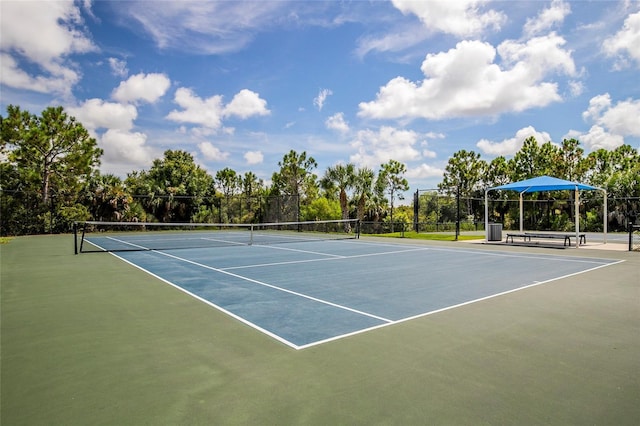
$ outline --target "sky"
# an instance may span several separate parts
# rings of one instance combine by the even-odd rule
[[[315,173],[322,176],[328,167],[350,162],[376,171],[392,158],[405,164],[410,190],[436,188],[450,157],[459,150],[472,150],[488,161],[501,155],[511,159],[528,136],[559,144],[566,138],[577,138],[586,152],[628,144],[640,149],[640,1],[489,1],[467,0],[425,1],[286,1],[0,1],[0,105],[3,116],[11,103],[38,116],[47,107],[61,105],[87,128],[104,151],[100,170],[123,177],[133,170],[145,170],[168,149],[187,151],[211,174],[228,167],[240,174],[251,171],[268,184],[284,155],[292,150],[312,156],[318,163]]]

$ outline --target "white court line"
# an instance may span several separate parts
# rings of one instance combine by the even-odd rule
[[[224,243],[230,245],[245,246],[249,245],[247,243],[231,241],[229,240],[216,239],[207,237],[201,237],[198,239],[203,240]],[[197,249],[199,247],[192,247]]]
[[[303,260],[291,261],[287,261],[267,263],[259,264],[254,264],[239,266],[234,266],[222,268],[219,268],[220,271],[225,271],[243,269],[248,269],[253,268],[274,266],[287,265],[308,263],[319,262],[333,261],[339,259],[345,259],[345,257],[341,257],[337,258],[320,258]]]
[[[435,251],[458,252],[490,256],[501,257],[521,258],[528,259],[540,259],[558,261],[568,261],[582,263],[586,263],[607,264],[611,260],[600,258],[575,257],[568,255],[563,255],[520,253],[513,253],[502,251],[487,251],[480,249],[447,248],[443,248],[438,246],[423,246]],[[397,243],[383,243],[358,241],[351,244],[358,244],[379,246],[380,245],[395,247],[411,247],[413,245]]]
[[[567,261],[579,263],[585,263],[605,265],[609,264],[612,260],[599,258],[594,258],[576,257],[565,255],[560,256],[556,255],[541,255],[525,254],[521,255],[512,253],[502,252],[488,252],[481,250],[457,249],[431,248],[436,251],[449,251],[462,252],[472,254],[480,254],[489,256],[518,258],[540,260],[549,260],[562,262]]]
[[[261,247],[280,250],[297,252],[304,253],[321,255],[326,256],[339,258],[343,258],[344,256],[333,254],[321,252],[305,250],[300,249],[296,249],[288,247],[275,246],[266,244],[252,244],[256,247]]]
[[[363,254],[346,256],[342,255],[343,256],[322,253],[318,252],[314,252],[300,251],[304,252],[328,256],[335,256],[326,258],[299,260],[287,261],[268,263],[237,266],[228,267],[219,269],[225,271],[230,270],[256,268],[254,267],[261,267],[285,265],[318,262],[322,262],[346,259],[349,259],[387,255],[417,251],[423,251],[430,250],[427,248],[419,248],[415,249],[401,250],[395,251]],[[277,247],[265,246],[260,246],[274,249]],[[289,250],[297,251],[294,248]]]
[[[147,247],[143,246],[129,242],[112,237],[107,237],[107,239],[111,240],[124,244],[128,245],[145,250],[151,250]]]

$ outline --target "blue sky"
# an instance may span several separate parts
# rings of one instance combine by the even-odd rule
[[[13,103],[38,115],[46,106],[61,105],[87,127],[104,150],[101,171],[125,177],[129,171],[146,169],[167,149],[186,149],[210,174],[228,166],[240,173],[252,171],[267,182],[288,150],[305,151],[317,160],[319,176],[331,165],[349,162],[377,169],[391,158],[405,163],[411,190],[435,188],[451,155],[460,149],[475,150],[487,161],[499,155],[511,157],[527,137],[558,143],[569,136],[580,140],[586,152],[601,148],[612,149],[624,143],[640,148],[640,2],[636,1],[316,1],[12,1],[0,0],[1,108]]]

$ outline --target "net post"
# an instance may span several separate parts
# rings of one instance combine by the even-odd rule
[[[250,227],[250,235],[249,246],[252,246],[253,244],[254,228],[254,224],[251,224]]]
[[[79,252],[82,252],[85,235],[86,225],[86,223],[85,223],[82,228],[82,232],[81,239],[80,243]]]
[[[360,238],[361,226],[361,220],[358,219],[356,223],[356,234],[355,238],[358,239]]]

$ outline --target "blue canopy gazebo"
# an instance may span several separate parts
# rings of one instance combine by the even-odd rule
[[[573,190],[575,193],[575,219],[576,247],[579,247],[579,190],[601,190],[604,194],[604,218],[603,222],[604,242],[606,244],[607,228],[607,195],[604,189],[584,184],[569,181],[547,176],[538,177],[495,187],[486,189],[485,192],[485,230],[487,242],[489,239],[489,226],[488,215],[489,211],[488,202],[488,192],[494,190],[509,190],[519,192],[520,232],[523,232],[523,194],[527,193],[560,190]]]

